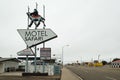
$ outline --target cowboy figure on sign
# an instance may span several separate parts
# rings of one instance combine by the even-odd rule
[[[46,26],[44,21],[46,20],[40,15],[38,13],[37,9],[34,9],[34,12],[30,13],[29,11],[27,14],[31,21],[29,25],[27,26],[30,27],[31,27],[33,23],[34,23],[37,28],[40,24],[41,21],[45,27]]]

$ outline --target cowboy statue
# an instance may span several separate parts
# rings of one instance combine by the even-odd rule
[[[28,12],[27,13],[28,16],[31,21],[29,25],[27,26],[30,27],[31,27],[33,23],[34,23],[37,28],[40,24],[41,21],[45,27],[46,26],[44,21],[46,20],[40,15],[38,13],[37,9],[34,9],[34,11],[32,13]]]

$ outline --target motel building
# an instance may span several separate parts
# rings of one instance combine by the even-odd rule
[[[117,61],[113,61],[111,64],[111,67],[114,68],[120,68],[120,60],[115,60]]]
[[[61,71],[61,66],[54,61],[57,59],[47,59],[41,60],[39,56],[38,58],[37,56],[36,61],[37,59],[36,64],[36,72],[38,73],[47,73],[47,75],[60,75]],[[19,60],[21,60],[21,62],[24,62],[24,65],[25,72],[32,73],[34,73],[35,71],[35,66],[34,57],[29,57],[28,60],[28,70],[27,72],[26,63],[26,57],[18,57]],[[23,64],[21,65],[18,66],[23,66]]]
[[[8,72],[15,71],[17,70],[15,69],[18,69],[20,61],[18,59],[14,58],[1,58],[0,56],[0,73]]]

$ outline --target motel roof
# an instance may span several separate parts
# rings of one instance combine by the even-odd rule
[[[20,62],[18,59],[14,58],[0,58],[0,62],[11,61]]]

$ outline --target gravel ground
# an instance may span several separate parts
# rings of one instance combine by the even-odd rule
[[[0,80],[59,80],[57,79],[55,78],[60,78],[60,76],[24,76],[23,78],[22,73],[23,72],[8,72],[0,74]]]
[[[29,76],[25,77],[19,76],[0,76],[0,80],[56,80],[58,79],[54,79],[52,78],[53,79],[49,78],[43,78],[36,76]]]

